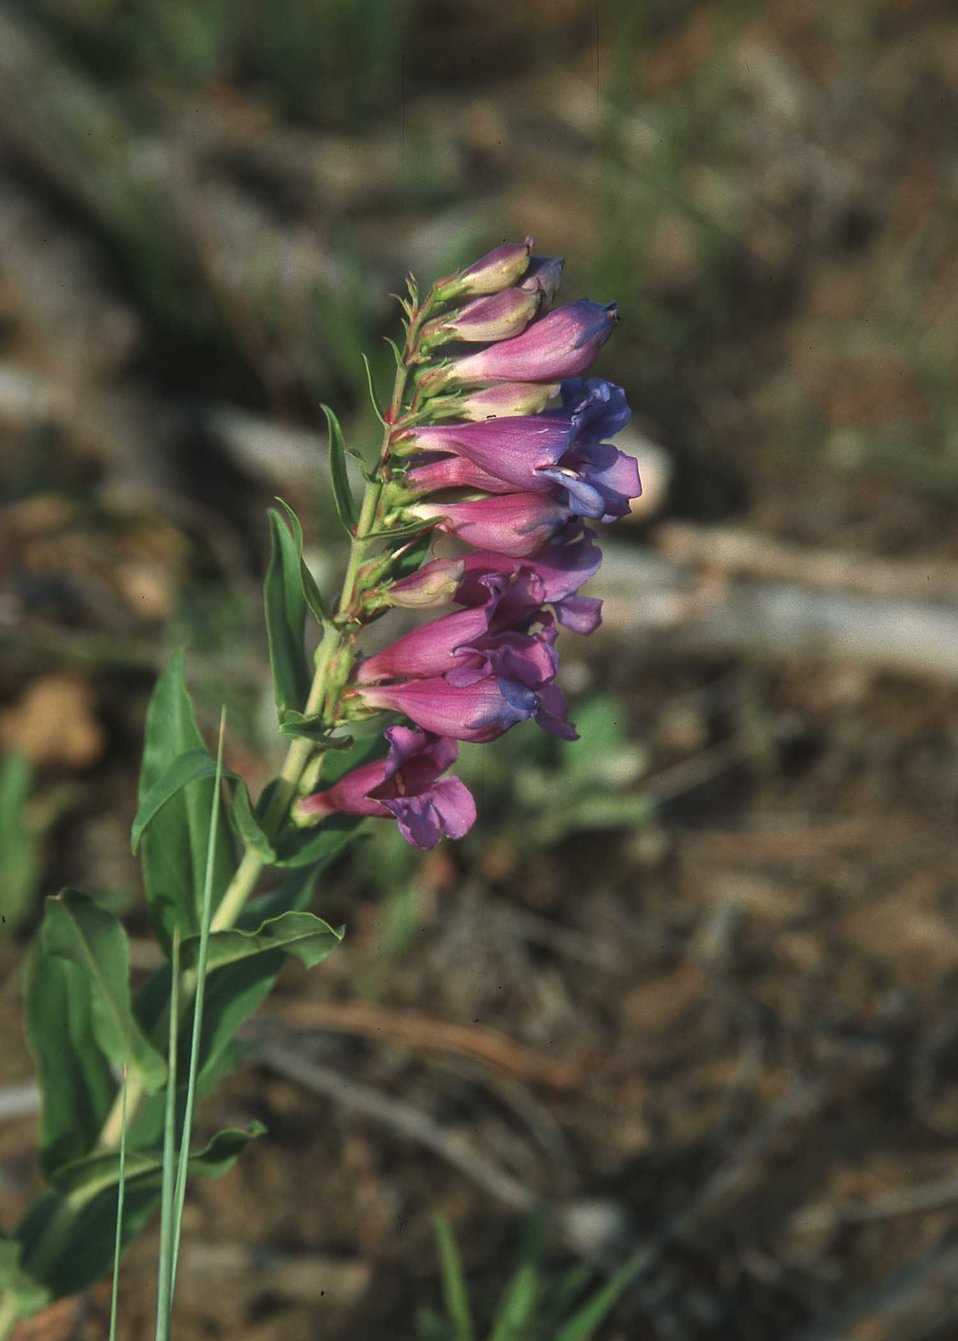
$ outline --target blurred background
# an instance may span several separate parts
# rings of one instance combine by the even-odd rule
[[[294,965],[259,1021],[248,1068],[211,1100],[212,1122],[263,1119],[270,1132],[224,1181],[195,1188],[187,1208],[178,1335],[405,1340],[439,1288],[430,1217],[439,1210],[454,1223],[478,1304],[503,1287],[529,1207],[549,1202],[551,1262],[608,1267],[644,1247],[645,1268],[601,1335],[609,1341],[949,1341],[958,1335],[958,858],[953,839],[958,786],[958,251],[958,22],[946,0],[524,0],[3,0],[0,35],[0,1221],[13,1223],[35,1189],[29,1059],[21,1042],[20,967],[45,894],[70,883],[128,912],[140,972],[153,956],[128,843],[144,708],[155,673],[179,645],[208,730],[228,705],[233,766],[260,785],[277,762],[260,607],[268,503],[279,493],[303,516],[317,576],[331,584],[339,557],[324,484],[320,400],[335,403],[356,446],[373,441],[363,350],[382,397],[404,273],[427,281],[509,237],[567,257],[565,296],[618,301],[624,318],[598,369],[625,385],[636,414],[622,444],[639,456],[647,495],[616,532],[594,592],[607,598],[606,625],[588,644],[566,635],[563,672],[584,740],[558,748],[530,729],[463,755],[483,816],[473,835],[421,859],[382,826],[336,872],[316,910],[349,928],[344,946],[309,979]],[[128,1336],[149,1327],[155,1244],[147,1235],[124,1267],[120,1294]],[[102,1336],[109,1293],[93,1291],[80,1334]]]

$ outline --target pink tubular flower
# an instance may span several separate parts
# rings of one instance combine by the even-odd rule
[[[451,598],[457,603],[469,606],[481,605],[487,598],[489,575],[493,573],[511,573],[532,578],[537,582],[537,598],[540,603],[552,605],[559,624],[581,634],[591,634],[600,625],[602,601],[597,598],[576,595],[577,590],[593,577],[601,563],[601,553],[595,543],[593,533],[577,524],[570,536],[545,547],[532,556],[518,559],[487,551],[479,551],[464,557],[464,576]]]
[[[489,381],[547,381],[576,376],[588,368],[609,336],[619,316],[616,303],[603,306],[587,300],[581,300],[556,309],[537,320],[521,334],[454,361],[443,372],[440,386],[459,385]]]
[[[520,684],[494,676],[488,676],[465,686],[454,686],[443,677],[410,680],[401,683],[359,687],[350,691],[365,707],[402,713],[426,731],[459,740],[482,743],[493,741],[518,722],[531,718],[539,705],[536,692]]]
[[[440,778],[455,761],[458,748],[453,740],[397,725],[384,731],[390,747],[387,758],[355,769],[330,788],[302,799],[295,808],[300,821],[318,821],[334,813],[395,818],[404,840],[425,850],[434,847],[442,835],[459,839],[472,827],[477,814],[472,794],[458,778]]]
[[[528,492],[518,492],[458,503],[417,503],[407,506],[405,511],[410,517],[437,523],[440,530],[455,535],[468,544],[480,549],[488,549],[507,556],[520,557],[533,554],[548,542],[571,518],[571,510],[548,495]]]
[[[356,671],[355,683],[364,684],[400,678],[417,678],[446,675],[450,683],[461,685],[490,674],[497,674],[535,689],[555,677],[557,666],[553,645],[555,637],[551,616],[542,612],[538,598],[540,584],[508,573],[489,573],[479,581],[485,587],[485,601],[418,627],[366,659]],[[527,632],[535,622],[544,626],[536,635]]]

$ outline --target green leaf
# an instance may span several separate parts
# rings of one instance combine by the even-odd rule
[[[346,466],[344,441],[339,421],[330,407],[322,405],[328,423],[330,477],[336,510],[345,529],[353,535],[360,514],[349,482]]]
[[[61,1170],[59,1182],[61,1191],[71,1194],[71,1204],[79,1205],[104,1191],[116,1188],[119,1176],[119,1154],[115,1151],[92,1155],[67,1165]],[[218,1177],[230,1169],[251,1139],[264,1134],[265,1129],[258,1121],[245,1128],[228,1128],[217,1133],[204,1148],[189,1155],[189,1174]],[[128,1190],[147,1183],[159,1185],[162,1172],[162,1151],[127,1151],[125,1177]]]
[[[533,1318],[540,1290],[540,1266],[543,1249],[544,1220],[540,1214],[532,1218],[526,1228],[519,1253],[520,1261],[497,1311],[492,1333],[488,1341],[524,1341]]]
[[[208,964],[210,971],[255,956],[279,950],[298,959],[310,968],[322,961],[342,941],[343,931],[334,929],[321,919],[308,912],[287,912],[261,923],[257,929],[249,931],[232,929],[212,933],[209,939]],[[188,968],[195,962],[198,938],[183,944],[183,962]]]
[[[390,576],[393,581],[415,574],[429,557],[434,540],[433,531],[430,529],[418,537],[405,547],[396,557],[390,569]]]
[[[424,524],[420,519],[387,527],[377,531],[372,531],[365,537],[367,541],[384,540],[398,540],[424,533]],[[427,522],[425,526],[425,531],[430,532],[435,529],[435,522]]]
[[[26,1272],[21,1265],[23,1244],[16,1239],[0,1237],[0,1296],[8,1295],[16,1302],[17,1310],[16,1316],[20,1319],[28,1318],[41,1309],[50,1300],[50,1291]]]
[[[202,897],[214,779],[200,778],[170,797],[153,817],[141,839],[141,861],[151,917],[162,945],[168,954],[173,930],[177,926],[185,937],[199,930],[198,912]],[[139,807],[182,754],[204,750],[204,743],[197,728],[183,676],[183,655],[178,652],[158,681],[147,712],[144,752],[138,794]],[[234,860],[228,822],[224,814],[218,822],[213,894],[215,907],[232,877]]]
[[[18,754],[8,754],[0,763],[0,932],[13,932],[29,913],[36,889],[39,867],[39,834],[26,811],[33,783],[33,773],[29,762]]]
[[[321,714],[308,716],[298,712],[288,711],[281,717],[280,732],[288,736],[306,739],[330,749],[343,750],[351,748],[354,739],[348,735],[334,734]]]
[[[279,715],[290,709],[302,711],[309,695],[311,676],[305,645],[305,635],[307,604],[303,589],[297,542],[275,509],[268,509],[271,544],[271,554],[264,585],[264,604],[274,696]]]
[[[143,1035],[133,1015],[129,981],[129,946],[125,931],[116,916],[80,892],[68,889],[47,901],[39,938],[41,949],[47,956],[63,958],[75,968],[90,999],[90,1018],[95,1042],[117,1072],[125,1067],[138,1076],[146,1092],[152,1092],[165,1082],[166,1063]]]
[[[215,776],[216,764],[205,749],[189,751],[175,758],[165,772],[150,789],[140,802],[131,832],[131,849],[135,853],[144,832],[150,823],[168,801],[192,782]],[[226,776],[236,776],[225,769]]]
[[[27,1039],[34,1058],[42,1099],[38,1133],[38,1146],[41,1166],[49,1178],[66,1162],[86,1155],[96,1144],[117,1092],[111,1067],[96,1042],[92,1018],[92,1002],[88,984],[72,962],[47,952],[38,936],[27,969],[25,998]]]
[[[435,1229],[439,1251],[444,1300],[447,1313],[453,1328],[453,1341],[475,1341],[465,1278],[459,1253],[451,1228],[444,1218],[436,1216]]]
[[[554,1341],[592,1341],[599,1326],[609,1314],[639,1270],[645,1255],[643,1253],[631,1259],[602,1287],[586,1302],[556,1335]]]
[[[119,1168],[118,1154],[110,1153],[75,1162],[68,1171],[72,1190],[68,1207],[65,1194],[50,1194],[33,1205],[16,1233],[24,1244],[24,1268],[32,1271],[32,1259],[53,1219],[69,1216],[69,1227],[62,1237],[55,1255],[34,1273],[58,1297],[82,1291],[110,1270],[113,1257],[116,1208],[116,1184]],[[161,1176],[160,1152],[145,1156],[127,1151],[127,1161],[123,1240],[126,1244],[146,1226],[159,1204]],[[216,1177],[228,1171],[250,1140],[262,1134],[261,1124],[255,1123],[245,1130],[224,1129],[202,1150],[190,1156],[190,1173]]]
[[[284,510],[294,538],[299,558],[299,569],[303,595],[308,607],[320,623],[325,623],[328,618],[319,588],[305,560],[304,553],[304,538],[302,526],[296,513],[286,501],[278,497],[277,501]]]
[[[276,866],[283,868],[292,868],[317,864],[326,865],[352,842],[362,824],[362,817],[345,815],[335,815],[324,821],[318,829],[293,830],[284,839],[277,853]]]
[[[238,838],[245,848],[250,848],[263,858],[266,864],[272,864],[275,860],[275,853],[273,848],[256,818],[245,782],[238,778],[234,787],[229,810],[230,818]]]

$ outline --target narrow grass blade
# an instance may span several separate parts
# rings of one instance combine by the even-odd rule
[[[119,1273],[122,1244],[122,1233],[125,1189],[127,1120],[127,1096],[128,1068],[124,1065],[121,1081],[121,1115],[115,1239],[109,1327],[109,1341],[116,1341]]]
[[[176,1175],[177,1042],[178,1036],[181,959],[181,935],[179,927],[174,927],[171,951],[171,980],[169,1010],[168,1053],[168,1068],[163,1139],[163,1160],[161,1194],[161,1216],[158,1273],[156,1341],[169,1341],[171,1304],[173,1210]]]
[[[444,1298],[446,1309],[453,1327],[454,1341],[475,1341],[465,1279],[457,1246],[449,1223],[443,1217],[436,1217],[435,1230],[439,1249]]]
[[[221,714],[216,761],[216,771],[211,810],[209,838],[200,923],[200,942],[195,970],[196,980],[188,1076],[177,1174],[172,1232],[172,1255],[170,1281],[170,1304],[172,1308],[189,1162],[189,1154],[200,1052],[201,1033],[213,906],[212,893],[216,854],[216,837],[221,800],[226,711],[223,707]]]

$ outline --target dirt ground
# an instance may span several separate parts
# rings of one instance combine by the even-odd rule
[[[381,834],[335,870],[316,911],[348,928],[343,946],[311,975],[291,966],[251,1034],[250,1061],[206,1105],[202,1127],[260,1119],[268,1130],[226,1178],[190,1191],[176,1336],[408,1341],[418,1308],[439,1300],[432,1216],[451,1219],[480,1304],[503,1288],[528,1211],[546,1204],[552,1265],[590,1260],[600,1275],[641,1246],[647,1258],[600,1341],[958,1341],[958,674],[950,657],[910,656],[909,610],[949,624],[958,593],[958,395],[953,378],[958,335],[958,24],[945,3],[910,3],[586,4],[356,6],[384,18],[365,57],[341,18],[316,86],[256,29],[161,29],[104,0],[95,19],[66,0],[0,8],[0,746],[31,761],[35,862],[0,950],[0,1095],[32,1076],[21,1028],[20,972],[43,895],[65,884],[100,892],[128,915],[139,974],[153,962],[129,838],[144,707],[156,670],[182,644],[207,729],[229,704],[232,765],[261,786],[276,761],[258,599],[268,502],[281,492],[303,515],[321,578],[334,564],[319,469],[318,401],[335,401],[355,436],[369,430],[359,349],[375,352],[394,319],[387,296],[410,266],[425,276],[500,239],[532,232],[541,251],[566,253],[568,295],[618,299],[625,319],[600,368],[626,385],[649,456],[647,508],[616,537],[618,567],[673,550],[679,521],[699,540],[683,569],[698,593],[791,577],[800,595],[853,591],[888,623],[888,646],[868,653],[756,641],[659,630],[636,568],[633,614],[567,651],[567,684],[582,712],[601,702],[615,743],[582,741],[585,773],[520,736],[503,767],[476,761],[481,819],[473,838],[413,861]],[[13,1223],[37,1188],[31,1113],[0,1120],[0,1224]],[[120,1291],[124,1335],[150,1330],[156,1237],[146,1233],[126,1258]],[[750,537],[749,571],[729,571],[712,543],[720,525]],[[79,1306],[82,1341],[105,1334],[106,1284]],[[781,573],[775,546],[825,565]],[[578,787],[607,807],[604,821],[579,804]]]

